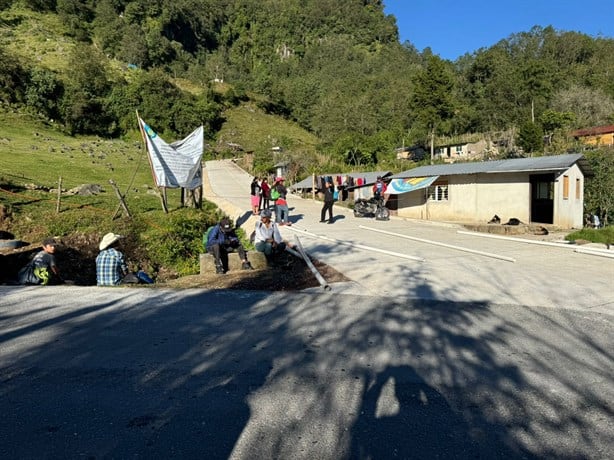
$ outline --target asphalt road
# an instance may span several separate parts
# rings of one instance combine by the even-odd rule
[[[282,459],[401,458],[610,458],[614,447],[612,314],[586,310],[544,308],[476,302],[440,302],[325,293],[275,293],[224,291],[62,287],[0,287],[0,457],[7,459],[135,458]]]
[[[338,208],[334,225],[318,224],[320,203],[290,197],[292,227],[282,229],[287,238],[299,237],[307,251],[346,273],[353,281],[298,293],[79,287],[75,286],[29,287],[0,286],[0,457],[10,459],[134,458],[279,459],[503,458],[610,459],[614,450],[613,259],[577,253],[571,248],[495,239],[461,233],[457,227],[394,219],[387,222],[357,219]],[[232,181],[224,174],[232,165],[212,163],[208,186],[219,193],[216,202],[250,227],[249,199],[241,190],[244,173],[235,170]],[[377,233],[367,227],[420,239]]]

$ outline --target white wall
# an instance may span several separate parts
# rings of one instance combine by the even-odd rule
[[[513,217],[517,218],[524,222],[529,222],[530,186],[527,174],[512,173],[508,174],[493,174],[471,175],[447,176],[449,187],[448,201],[424,201],[424,190],[399,195],[398,208],[398,216],[430,220],[488,222],[496,213],[504,222]]]
[[[583,228],[584,198],[584,176],[577,164],[566,171],[556,176],[554,188],[555,189],[554,212],[554,224],[564,228]],[[569,177],[569,194],[567,199],[564,199],[564,176]],[[579,189],[579,194],[576,193],[576,181],[578,181]]]

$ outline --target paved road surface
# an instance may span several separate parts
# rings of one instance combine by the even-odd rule
[[[612,259],[575,253],[568,248],[549,247],[463,235],[457,228],[399,220],[378,223],[361,219],[359,224],[514,258],[513,262],[409,240],[382,237],[361,227],[349,213],[332,225],[315,223],[320,204],[290,197],[296,228],[354,243],[353,247],[300,233],[307,250],[347,273],[354,282],[297,293],[78,287],[0,287],[0,458],[205,458],[209,459],[472,458],[573,458],[610,459],[614,448],[614,388]],[[245,193],[228,188],[219,205],[242,218],[250,203]],[[210,164],[211,189],[222,192],[227,163]],[[355,247],[366,244],[424,259],[422,263]],[[237,188],[245,174],[235,170]],[[283,228],[288,239],[297,231]]]

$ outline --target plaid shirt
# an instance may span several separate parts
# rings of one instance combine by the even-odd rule
[[[96,259],[97,285],[102,286],[119,285],[121,281],[127,272],[127,267],[125,263],[123,254],[114,248],[109,248],[100,252]]]

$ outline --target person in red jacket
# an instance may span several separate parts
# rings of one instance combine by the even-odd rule
[[[386,193],[387,187],[386,183],[383,180],[381,176],[378,176],[376,181],[372,188],[373,194],[376,199],[378,199],[383,198],[385,193]]]
[[[269,203],[270,197],[270,185],[268,184],[268,180],[265,176],[261,182],[260,186],[261,190],[260,194],[259,209],[258,207],[259,212],[265,209],[268,209],[270,205]]]

